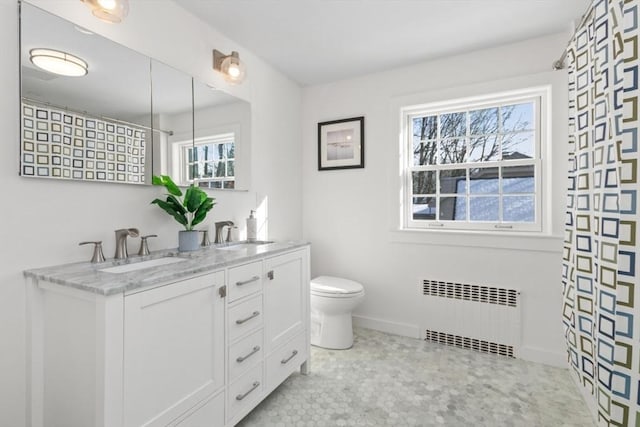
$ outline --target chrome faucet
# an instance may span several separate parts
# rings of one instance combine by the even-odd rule
[[[224,227],[227,226],[229,227],[227,235],[226,242],[231,242],[231,228],[235,224],[231,221],[221,221],[215,223],[215,238],[214,243],[221,243],[225,242],[223,235]]]
[[[126,240],[128,236],[135,237],[139,237],[139,230],[135,228],[130,228],[126,229],[121,229],[115,230],[116,238],[116,250],[114,258],[117,259],[124,259],[128,258],[127,244]]]

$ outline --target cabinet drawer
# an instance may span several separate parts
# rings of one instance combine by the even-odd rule
[[[238,416],[243,416],[259,402],[262,397],[264,389],[263,380],[263,364],[260,363],[238,379],[228,387],[227,399],[228,419],[229,420]]]
[[[300,366],[307,358],[308,350],[306,346],[305,334],[303,333],[298,335],[293,339],[273,352],[267,359],[266,364],[266,390],[269,392],[275,388],[287,378],[292,373],[297,370]]]
[[[263,345],[263,329],[260,330],[242,339],[236,343],[230,346],[228,353],[228,375],[229,381],[232,381],[254,365],[262,360],[264,352]]]
[[[263,323],[263,313],[262,294],[229,308],[228,313],[228,329],[229,343],[245,334],[262,327]]]
[[[262,261],[258,261],[252,263],[230,268],[228,271],[228,293],[229,303],[248,295],[258,292],[262,289]]]

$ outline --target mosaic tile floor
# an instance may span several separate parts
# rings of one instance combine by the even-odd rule
[[[585,404],[581,399],[567,371],[538,364],[475,352],[364,329],[356,329],[354,348],[344,351],[333,351],[312,347],[311,373],[308,377],[295,373],[239,423],[238,427],[269,427],[310,426],[321,427],[344,426],[476,426],[553,427],[566,426],[585,427],[594,425]]]

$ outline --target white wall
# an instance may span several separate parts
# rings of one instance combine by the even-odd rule
[[[90,259],[90,248],[76,246],[80,240],[103,239],[106,257],[111,257],[115,248],[113,230],[123,227],[139,227],[143,233],[157,233],[160,237],[150,243],[151,249],[177,246],[178,224],[149,202],[163,192],[159,188],[22,178],[18,176],[19,143],[18,28],[16,0],[0,0],[0,41],[3,53],[0,68],[0,124],[3,135],[0,154],[0,179],[4,191],[0,213],[0,426],[23,426],[25,421],[25,286],[22,274],[24,269]],[[206,223],[229,218],[242,222],[252,208],[268,205],[269,237],[277,239],[301,238],[301,178],[300,115],[301,95],[299,87],[242,47],[227,39],[170,1],[132,1],[130,15],[122,25],[110,25],[97,21],[80,1],[60,0],[33,0],[35,4],[190,74],[204,82],[227,89],[252,103],[252,192],[212,192],[218,203]],[[230,88],[211,70],[211,52],[213,48],[225,51],[238,50],[248,69],[248,80],[241,86]],[[130,243],[130,251],[136,252],[138,241]]]
[[[564,197],[566,153],[566,85],[564,72],[550,72],[551,65],[564,49],[568,35],[557,35],[443,59],[335,83],[305,88],[303,92],[303,238],[312,242],[312,275],[333,274],[359,281],[365,286],[366,298],[356,312],[356,323],[410,336],[422,336],[420,278],[446,280],[521,289],[523,303],[522,358],[565,366],[560,316],[561,304],[561,284],[560,277]],[[495,237],[491,234],[432,231],[416,232],[398,232],[398,155],[399,107],[533,86],[552,85],[553,133],[551,152],[552,166],[550,171],[551,193],[546,195],[545,203],[551,204],[552,212],[548,237],[517,236]],[[317,122],[365,115],[365,169],[317,171]]]

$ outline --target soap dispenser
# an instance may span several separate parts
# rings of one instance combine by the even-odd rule
[[[255,216],[254,215],[255,211],[251,210],[250,216],[246,219],[247,231],[247,241],[250,242],[255,242],[257,238],[257,220]]]

